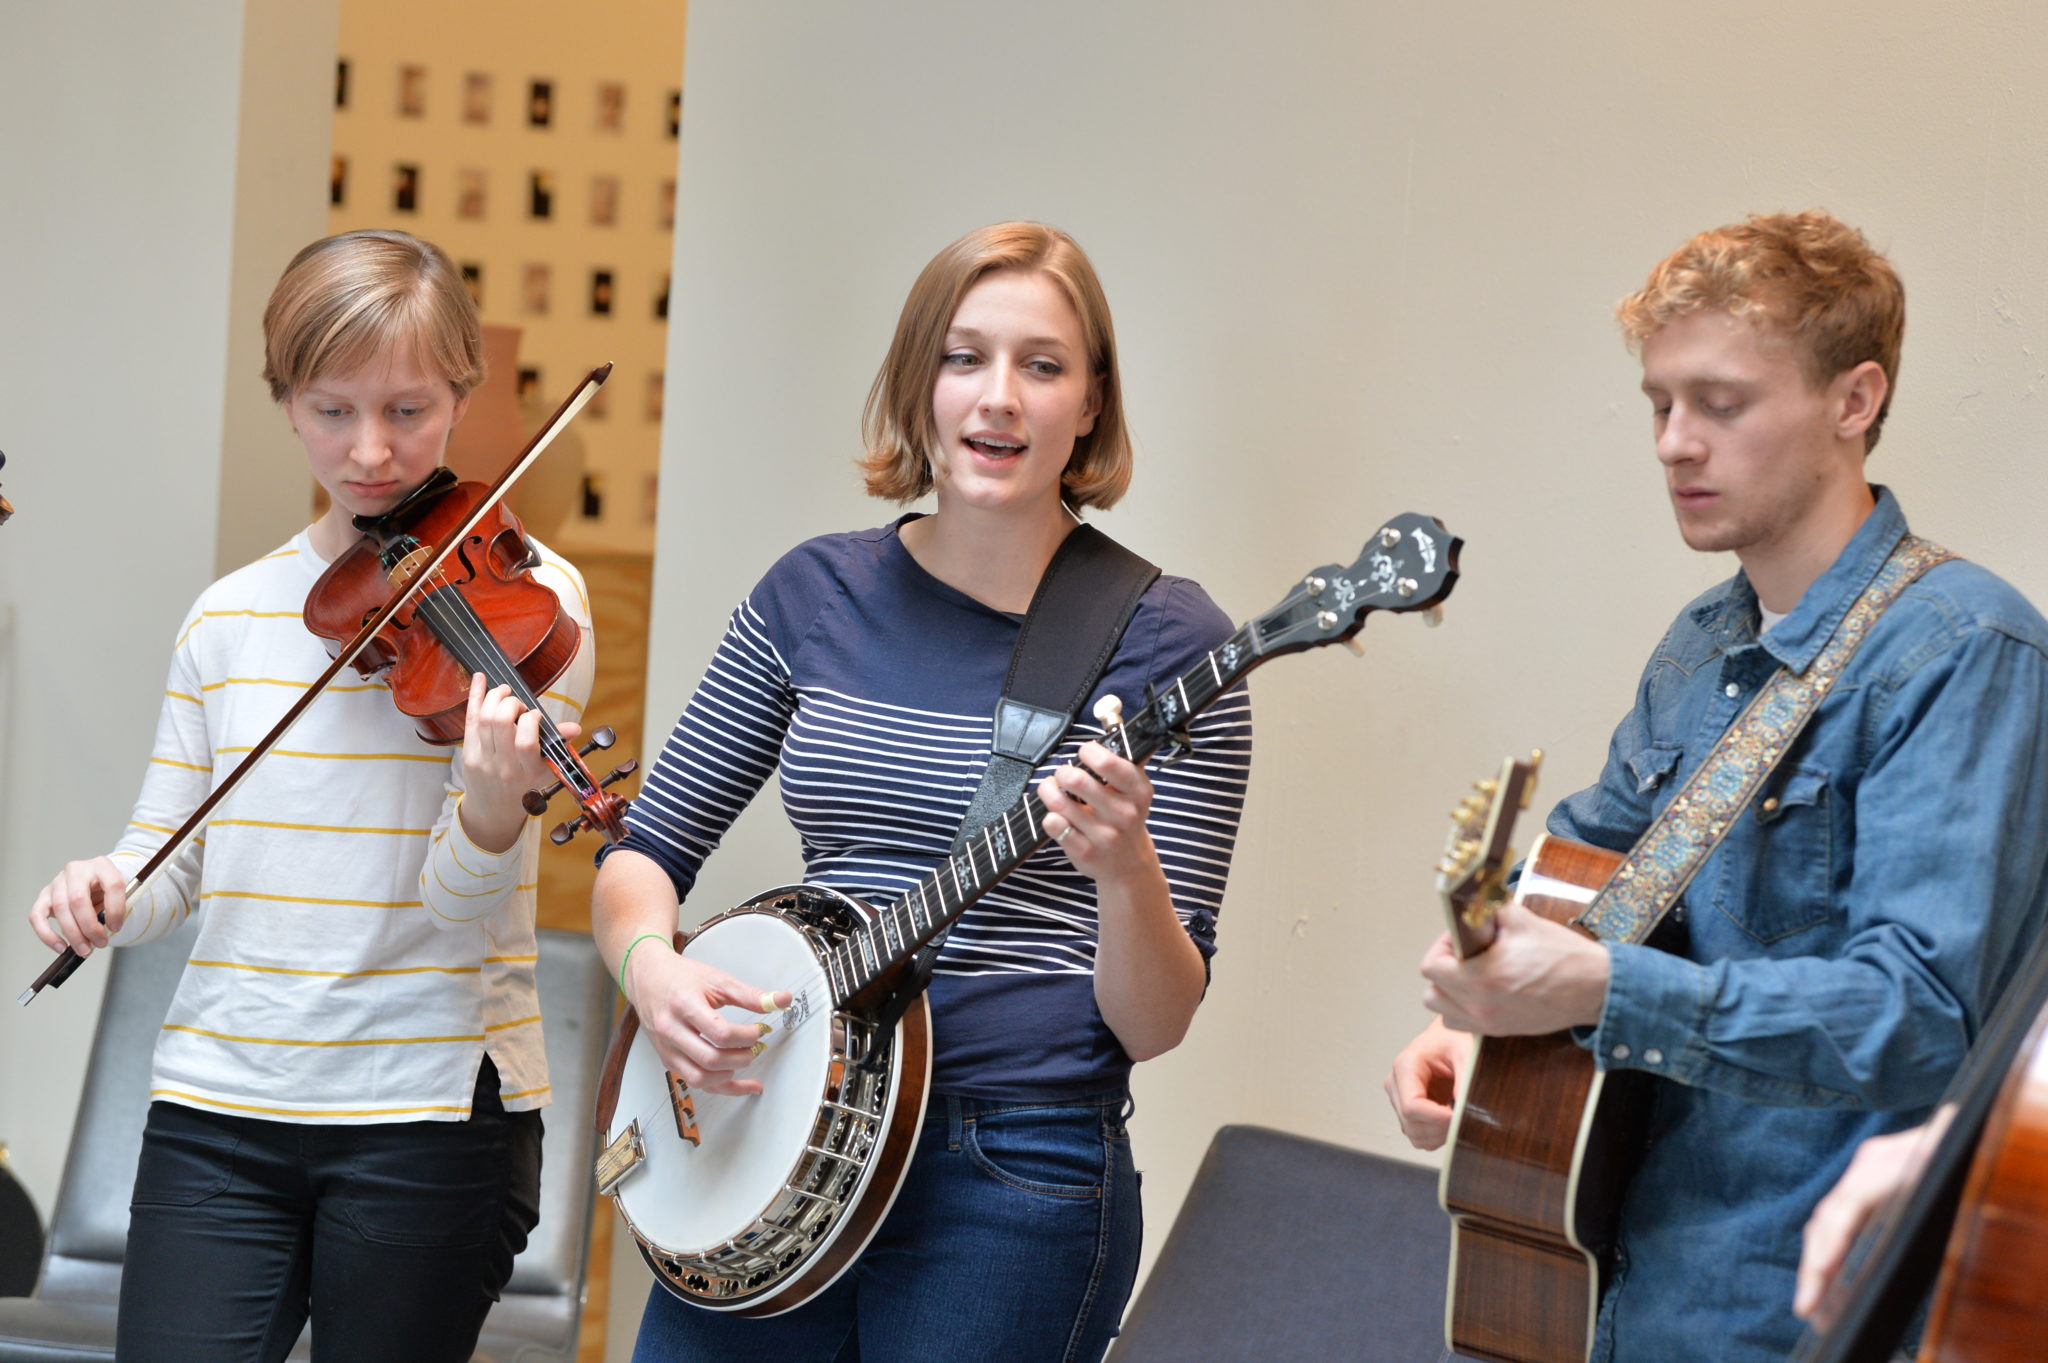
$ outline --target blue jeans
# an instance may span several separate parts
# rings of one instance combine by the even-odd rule
[[[485,1318],[538,1217],[541,1114],[503,1111],[495,1066],[485,1058],[470,1119],[457,1122],[421,1121],[368,1124],[292,1123],[242,1117],[163,1102],[151,1104],[133,1199],[117,1326],[117,1357],[137,1363],[254,1363],[285,1358],[311,1313],[314,1359],[467,1362]]]
[[[1108,1348],[1134,1283],[1142,1233],[1138,1184],[1124,1123],[1129,1099],[1123,1093],[1075,1102],[1040,1104],[933,1096],[902,1192],[866,1250],[839,1280],[800,1307],[769,1319],[741,1319],[684,1303],[657,1284],[649,1296],[634,1355],[635,1363],[719,1363],[740,1358],[789,1363],[1095,1363]]]

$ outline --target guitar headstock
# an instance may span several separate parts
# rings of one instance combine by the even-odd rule
[[[1327,564],[1308,574],[1294,593],[1251,625],[1259,654],[1267,656],[1351,639],[1362,627],[1368,613],[1432,611],[1449,595],[1458,578],[1458,557],[1463,542],[1434,517],[1407,512],[1387,522],[1367,541],[1358,558],[1350,565]]]
[[[1529,806],[1543,753],[1535,749],[1527,761],[1507,758],[1495,778],[1474,782],[1474,791],[1453,810],[1443,856],[1436,867],[1436,884],[1460,958],[1468,958],[1490,946],[1495,934],[1494,910],[1507,897],[1503,879],[1515,856],[1509,844],[1517,814]]]

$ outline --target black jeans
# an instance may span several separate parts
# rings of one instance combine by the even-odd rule
[[[136,1181],[120,1300],[116,1356],[124,1363],[265,1363],[285,1358],[311,1314],[316,1360],[468,1360],[486,1315],[538,1219],[541,1114],[503,1111],[495,1066],[485,1058],[470,1120],[351,1125],[290,1123],[238,1117],[162,1101],[151,1105]]]

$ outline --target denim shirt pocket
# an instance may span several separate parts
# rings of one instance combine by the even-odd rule
[[[1812,764],[1784,765],[1770,776],[1719,849],[1720,872],[1714,898],[1719,911],[1759,943],[1768,945],[1826,922],[1831,917],[1834,881],[1832,812],[1828,769]]]

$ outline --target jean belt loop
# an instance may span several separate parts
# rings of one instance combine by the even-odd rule
[[[947,1115],[947,1148],[951,1151],[958,1151],[962,1147],[964,1135],[964,1101],[957,1095],[945,1095]]]

